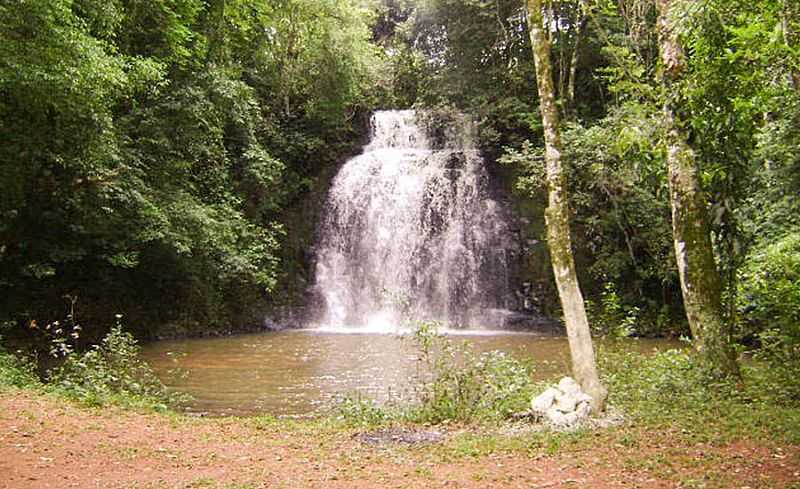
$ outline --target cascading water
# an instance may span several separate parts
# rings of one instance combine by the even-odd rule
[[[505,308],[510,297],[508,253],[511,248],[509,226],[500,205],[490,196],[487,171],[473,140],[473,126],[466,117],[458,117],[446,124],[431,124],[428,114],[405,111],[379,111],[372,117],[372,138],[362,154],[348,161],[341,169],[332,184],[323,213],[317,254],[315,291],[321,299],[321,309],[316,322],[323,327],[351,327],[369,331],[394,331],[407,319],[440,320],[453,327],[496,327],[496,312]]]

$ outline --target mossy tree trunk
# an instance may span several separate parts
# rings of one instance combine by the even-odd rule
[[[667,163],[672,215],[673,239],[686,314],[694,340],[695,348],[702,354],[708,365],[717,376],[739,375],[735,355],[731,346],[729,330],[724,319],[721,296],[722,282],[715,263],[706,208],[707,199],[699,184],[697,161],[694,152],[687,142],[687,138],[679,117],[680,91],[677,86],[687,67],[685,55],[670,14],[674,0],[658,0],[659,16],[658,23],[664,87],[667,95],[663,110],[667,136]]]
[[[571,246],[568,198],[562,163],[562,149],[559,132],[559,116],[555,98],[550,52],[550,43],[544,31],[542,0],[528,0],[527,4],[529,28],[535,63],[538,89],[545,137],[547,176],[549,199],[546,213],[547,237],[553,269],[565,320],[571,354],[573,375],[586,393],[590,395],[595,413],[604,410],[607,392],[599,379],[593,347],[582,295],[577,278]]]

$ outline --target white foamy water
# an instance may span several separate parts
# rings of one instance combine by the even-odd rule
[[[387,335],[402,336],[413,335],[416,331],[413,326],[399,326],[392,324],[388,325],[380,323],[367,323],[366,325],[360,326],[339,326],[325,325],[297,330],[302,332],[329,334],[355,335]],[[539,331],[520,331],[497,329],[468,329],[448,328],[444,327],[436,330],[437,335],[457,337],[487,337],[510,336],[520,336],[542,338],[543,336]]]
[[[421,122],[423,118],[413,111],[378,111],[372,118],[372,138],[362,154],[348,161],[335,177],[328,195],[322,219],[317,256],[315,290],[321,300],[321,310],[315,326],[332,331],[341,330],[378,333],[403,333],[408,319],[442,321],[452,326],[493,326],[484,311],[504,309],[509,290],[508,268],[509,228],[498,203],[489,196],[487,172],[483,160],[474,145],[472,124],[465,117],[435,129]]]

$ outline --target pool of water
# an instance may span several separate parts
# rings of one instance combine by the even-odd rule
[[[295,330],[209,339],[191,339],[155,342],[144,346],[142,354],[169,387],[189,394],[194,398],[186,407],[187,411],[206,413],[210,415],[241,415],[270,414],[278,416],[302,416],[332,408],[344,396],[355,395],[383,402],[407,396],[415,378],[420,376],[419,350],[411,336],[367,333],[359,334],[313,330]],[[534,334],[499,332],[455,332],[450,335],[451,341],[468,343],[476,351],[502,350],[520,359],[533,361],[538,377],[547,378],[568,372],[569,356],[566,338],[544,338]],[[648,350],[667,345],[664,341],[638,340],[631,343],[635,349]]]

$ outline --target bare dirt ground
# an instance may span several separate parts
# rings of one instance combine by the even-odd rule
[[[637,443],[627,443],[624,435],[609,433],[586,434],[589,442],[559,449],[531,445],[523,449],[492,448],[495,438],[476,435],[452,427],[439,434],[423,433],[417,436],[402,427],[384,443],[374,442],[386,438],[386,433],[325,428],[313,423],[274,423],[256,419],[204,419],[141,413],[115,408],[87,409],[53,397],[17,391],[0,393],[0,489],[127,488],[216,488],[239,489],[274,488],[600,488],[800,488],[800,447],[745,440],[722,446],[673,442],[669,433],[640,433]],[[464,440],[478,440],[475,446]]]

